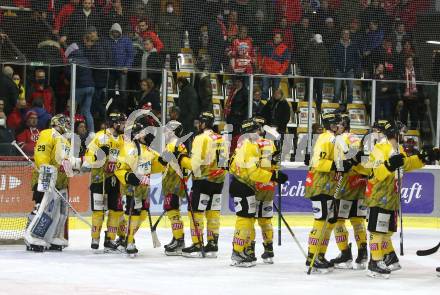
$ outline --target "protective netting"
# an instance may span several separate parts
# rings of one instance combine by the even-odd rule
[[[32,168],[28,162],[12,161],[6,161],[0,160],[0,244],[4,243],[8,243],[21,240],[23,237],[27,222],[27,215],[33,209],[32,193],[30,185]]]

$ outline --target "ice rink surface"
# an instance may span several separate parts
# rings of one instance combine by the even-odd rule
[[[70,230],[70,246],[61,253],[32,253],[24,251],[23,246],[0,246],[0,294],[105,294],[158,294],[225,295],[229,294],[248,295],[287,294],[291,295],[302,294],[316,295],[333,294],[387,294],[440,294],[440,278],[435,275],[435,268],[440,266],[440,253],[425,257],[419,257],[415,255],[416,250],[431,248],[439,242],[440,232],[435,230],[405,229],[405,256],[400,258],[403,269],[392,274],[389,280],[367,278],[365,271],[343,270],[336,270],[330,274],[309,276],[305,274],[304,258],[287,231],[283,232],[283,246],[275,246],[275,265],[264,265],[260,258],[256,267],[246,269],[229,267],[233,228],[221,228],[219,257],[215,259],[192,259],[180,257],[168,257],[164,255],[163,248],[153,248],[149,231],[142,229],[137,233],[136,238],[139,256],[133,259],[117,254],[93,254],[89,249],[89,232],[85,230]],[[309,228],[295,228],[298,237],[305,249]],[[159,238],[163,244],[168,243],[171,237],[170,229],[158,229]],[[326,258],[332,258],[337,255],[337,250],[333,239]],[[257,228],[257,256],[262,254],[261,240]],[[394,244],[398,252],[398,234],[394,235]],[[357,250],[355,244],[353,253],[356,258]],[[187,235],[186,241],[187,245],[191,242]]]

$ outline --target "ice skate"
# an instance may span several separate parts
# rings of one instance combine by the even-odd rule
[[[437,267],[436,270],[438,278],[439,276],[440,278],[440,267]]]
[[[194,244],[190,246],[182,249],[182,255],[183,257],[192,258],[199,258],[203,257],[202,255],[201,248],[199,244]]]
[[[349,244],[348,248],[342,251],[341,252],[337,257],[331,260],[330,259],[330,263],[334,265],[335,268],[340,269],[353,269],[352,262],[353,261],[351,249],[351,244]]]
[[[257,257],[256,259],[255,250],[255,243],[256,242],[252,241],[250,246],[245,249],[245,254],[252,259],[253,262],[251,262],[255,265],[256,265]]]
[[[99,239],[92,239],[91,245],[91,249],[92,249],[95,254],[99,248]]]
[[[365,243],[363,243],[358,250],[358,255],[353,265],[353,269],[360,270],[366,269],[366,268],[368,264],[368,255],[367,244]]]
[[[166,256],[181,256],[182,254],[182,250],[185,246],[184,238],[176,239],[173,237],[172,241],[168,244],[164,246]]]
[[[132,258],[136,257],[138,253],[138,249],[136,247],[134,243],[128,243],[126,250],[126,253],[128,257]]]
[[[370,260],[368,266],[367,275],[374,278],[379,278],[388,279],[390,275],[391,271],[387,268],[385,263],[382,260],[378,261]]]
[[[247,268],[255,266],[253,259],[245,254],[245,252],[241,252],[233,251],[233,252],[231,256],[231,266]]]
[[[214,240],[209,240],[204,248],[205,254],[207,258],[217,258],[218,249],[218,245],[217,243],[218,239],[218,235]]]
[[[325,259],[324,255],[320,254],[316,257],[312,269],[312,273],[323,274],[331,272],[333,269],[331,263]],[[310,252],[306,261],[306,272],[310,266],[311,262],[313,258],[313,254],[311,253]]]
[[[394,251],[384,256],[384,262],[389,270],[392,271],[396,271],[401,269],[402,268],[399,262],[399,260],[395,252]]]
[[[264,244],[263,242],[264,252],[261,256],[261,259],[262,257],[264,263],[268,264],[272,264],[274,263],[273,260],[274,255],[273,248],[273,243]]]

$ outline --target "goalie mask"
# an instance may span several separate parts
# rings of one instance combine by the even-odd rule
[[[70,121],[68,117],[62,114],[58,114],[53,117],[52,118],[50,122],[50,126],[55,129],[61,134],[63,134],[69,132],[71,127]]]

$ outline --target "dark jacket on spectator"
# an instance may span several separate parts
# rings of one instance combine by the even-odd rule
[[[184,86],[182,88],[177,99],[176,104],[180,109],[179,123],[180,121],[183,125],[183,129],[184,135],[194,131],[194,121],[199,114],[199,110],[198,97],[197,93],[192,85],[188,83]]]
[[[350,43],[347,47],[340,41],[334,48],[331,52],[332,54],[332,62],[335,70],[338,70],[342,72],[347,72],[351,70],[358,71],[360,67],[360,53],[358,48],[356,44]]]
[[[92,69],[93,75],[93,79],[95,83],[95,88],[105,88],[107,84],[107,80],[108,72],[106,69],[99,69],[99,67],[103,67],[103,68],[107,67],[109,58],[102,42],[98,41],[97,43],[90,48],[85,47],[83,48],[85,57],[87,58],[90,64],[94,68]]]
[[[180,41],[181,39],[181,28],[182,26],[180,18],[176,13],[165,13],[161,15],[157,26],[158,28],[158,34],[164,45],[164,52],[170,52],[175,53],[180,52],[181,45]]]
[[[383,46],[382,46],[374,50],[372,54],[373,60],[374,65],[383,64],[385,68],[385,73],[387,78],[389,79],[393,79],[397,78],[399,69],[396,56],[392,48],[390,52],[386,50]]]
[[[106,47],[110,54],[111,58],[111,65],[117,67],[131,67],[133,63],[134,57],[134,53],[135,53],[132,42],[129,38],[125,36],[121,36],[121,37],[117,39],[109,38],[108,37]]]
[[[19,94],[19,91],[16,85],[11,78],[1,73],[0,74],[0,98],[4,100],[4,105],[5,103],[4,110],[4,111],[7,117],[9,114],[15,106],[17,102]]]
[[[240,134],[240,128],[242,121],[248,118],[248,103],[249,99],[248,94],[247,88],[243,87],[234,94],[235,89],[231,89],[231,94],[229,95],[233,97],[228,98],[228,101],[230,101],[229,113],[226,117],[226,122],[233,125],[233,134]],[[225,109],[226,112],[226,106]]]
[[[288,103],[284,98],[278,101],[272,98],[267,103],[263,108],[262,115],[265,119],[267,125],[276,127],[278,132],[282,134],[286,132],[287,125],[290,120],[290,107]]]
[[[55,41],[51,40],[46,40],[41,42],[40,42],[36,51],[36,57],[35,61],[44,62],[42,63],[50,64],[54,64],[59,65],[63,64],[63,61],[61,53],[61,47],[59,43]]]
[[[160,85],[161,81],[161,73],[157,70],[162,68],[162,62],[160,57],[155,47],[152,51],[148,52],[144,50],[143,51],[139,51],[135,58],[134,65],[136,68],[141,69],[140,75],[141,79],[151,78],[156,85]]]
[[[209,43],[208,46],[209,53],[211,57],[212,67],[212,71],[218,71],[221,69],[221,65],[224,61],[224,53],[226,49],[227,44],[226,44],[222,30],[221,24],[216,20],[214,20],[209,23],[208,28]]]
[[[92,9],[92,10],[89,16],[85,15],[82,8],[78,8],[70,17],[66,25],[63,29],[61,34],[68,37],[67,44],[75,43],[79,43],[82,39],[88,27],[93,26],[97,28],[99,35],[100,35],[104,32],[103,27],[103,17],[98,9]]]
[[[135,104],[138,109],[142,108],[146,105],[151,104],[151,108],[152,110],[160,113],[161,109],[160,98],[160,94],[158,90],[154,88],[153,88],[146,94],[145,95],[143,91],[141,91],[137,94]]]
[[[118,23],[122,26],[122,31],[126,34],[130,32],[131,30],[128,13],[126,9],[123,9],[123,14],[119,15],[113,8],[106,17],[105,26],[102,31],[108,32],[114,23]]]
[[[212,100],[213,95],[212,90],[212,86],[210,78],[210,75],[206,75],[206,76],[200,79],[198,85],[198,91],[200,103],[200,113],[207,111],[211,112],[213,111]]]
[[[10,144],[15,140],[14,132],[12,129],[2,126],[0,126],[0,155],[5,156],[13,156],[17,155],[15,148]]]
[[[82,44],[80,44],[79,49],[72,51],[68,57],[70,63],[75,63],[81,66],[76,66],[76,88],[95,87],[91,66],[87,58],[84,53],[84,48]],[[69,79],[70,77],[70,71],[71,67],[67,67],[67,73]]]
[[[330,74],[330,64],[328,52],[326,48],[323,43],[316,43],[315,41],[311,41],[306,48],[306,54],[304,74],[308,76],[323,77]]]

